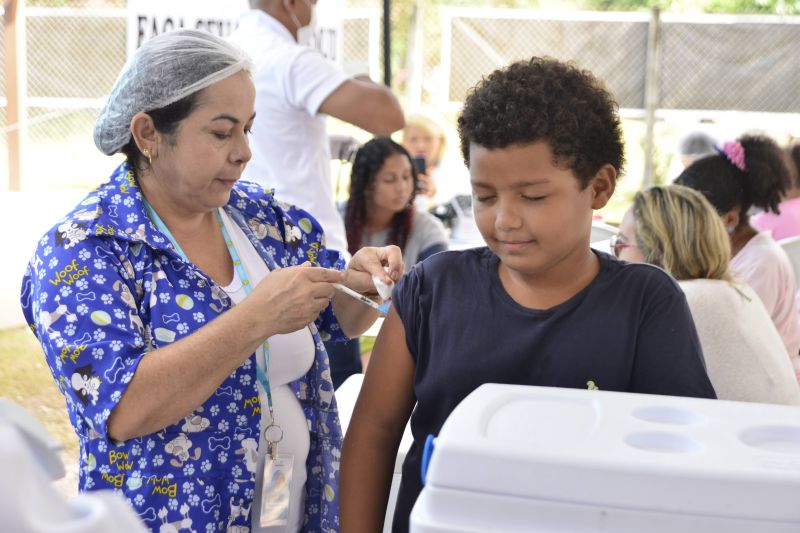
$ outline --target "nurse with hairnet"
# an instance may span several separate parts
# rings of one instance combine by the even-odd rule
[[[40,239],[23,281],[21,299],[24,314],[42,346],[80,442],[80,490],[117,489],[152,531],[338,531],[338,474],[342,436],[323,342],[361,335],[379,315],[373,308],[335,288],[341,285],[380,303],[373,279],[390,284],[402,275],[402,259],[396,247],[361,249],[345,267],[341,253],[326,247],[323,229],[307,212],[281,202],[256,184],[238,181],[251,155],[247,139],[254,116],[254,90],[247,55],[224,40],[196,30],[180,30],[158,36],[141,47],[124,68],[95,124],[94,141],[104,154],[124,153],[126,160],[100,185]]]

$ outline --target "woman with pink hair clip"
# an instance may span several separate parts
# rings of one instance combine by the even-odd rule
[[[771,231],[773,238],[778,241],[791,237],[800,236],[800,142],[796,142],[786,147],[785,150],[792,178],[792,183],[783,196],[779,207],[780,213],[765,212],[759,213],[752,217],[752,225],[761,231]]]
[[[731,269],[735,276],[747,282],[762,300],[785,344],[800,381],[800,317],[795,299],[796,283],[789,258],[768,232],[760,232],[751,225],[748,213],[752,206],[768,212],[779,212],[779,204],[790,183],[790,174],[779,146],[769,137],[758,135],[745,135],[716,149],[717,154],[700,159],[685,169],[675,182],[701,192],[711,203],[720,215],[730,238],[732,252]]]

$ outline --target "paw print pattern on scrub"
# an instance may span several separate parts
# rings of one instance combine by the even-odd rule
[[[123,493],[151,531],[192,531],[249,529],[255,481],[260,412],[247,402],[258,394],[254,357],[235,370],[206,402],[189,415],[159,432],[122,442],[110,441],[106,427],[108,418],[125,391],[142,357],[185,337],[230,308],[231,302],[224,290],[172,250],[166,237],[150,223],[132,170],[125,162],[112,173],[111,180],[96,189],[41,239],[26,272],[21,297],[24,315],[43,347],[47,361],[66,400],[68,412],[81,442],[80,490],[114,489]],[[294,385],[309,422],[311,444],[307,462],[308,480],[306,486],[309,531],[323,531],[323,524],[337,523],[335,515],[341,433],[333,399],[328,360],[320,335],[335,339],[343,336],[329,305],[312,327],[316,348],[315,362],[309,374]],[[240,226],[271,270],[302,263],[312,257],[315,264],[330,268],[345,268],[341,254],[326,249],[321,229],[306,212],[280,204],[257,185],[239,182],[233,190],[225,212]]]

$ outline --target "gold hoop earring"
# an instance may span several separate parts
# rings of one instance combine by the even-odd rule
[[[149,149],[145,148],[142,151],[143,155],[147,158],[150,166],[152,166],[152,157]]]

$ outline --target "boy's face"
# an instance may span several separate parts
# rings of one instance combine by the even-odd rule
[[[536,276],[548,273],[553,268],[570,267],[569,259],[584,257],[589,247],[592,211],[603,207],[615,189],[616,173],[611,165],[604,166],[585,189],[581,189],[581,183],[572,171],[555,165],[549,142],[538,141],[534,143],[490,150],[474,144],[470,148],[470,170],[476,223],[486,243],[499,257],[504,267],[521,275]]]

